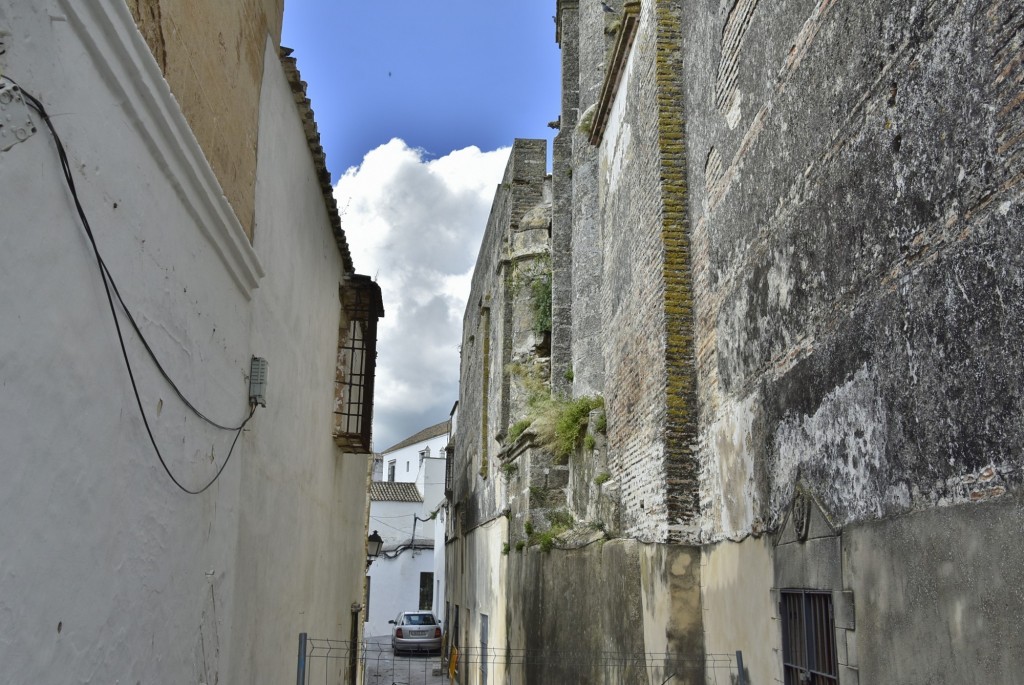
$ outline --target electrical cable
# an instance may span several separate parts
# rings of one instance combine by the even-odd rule
[[[88,218],[79,198],[65,148],[43,104],[13,79],[7,76],[0,76],[14,85],[29,102],[29,106],[38,113],[46,125],[54,141],[66,184],[74,202],[76,210],[92,248],[102,280],[109,307],[114,323],[122,355],[129,377],[136,402],[149,439],[161,465],[174,484],[185,493],[196,495],[203,493],[217,481],[229,462],[241,433],[256,411],[256,403],[250,403],[250,410],[247,417],[236,427],[223,426],[209,419],[188,401],[160,363],[124,301],[101,255]],[[193,490],[185,486],[174,476],[157,444],[144,409],[133,369],[127,352],[126,345],[114,302],[115,295],[121,307],[157,368],[188,408],[205,421],[220,429],[234,431],[235,435],[224,461],[215,474],[203,487]]]
[[[410,550],[414,551],[419,550],[430,550],[434,549],[434,544],[426,540],[419,542],[409,542],[400,544],[389,552],[383,550],[377,555],[381,558],[392,559],[398,558],[404,551]]]
[[[226,426],[209,418],[188,399],[170,376],[156,355],[125,302],[107,265],[97,253],[98,260],[107,280],[132,327],[150,358],[162,376],[182,402],[198,417],[210,425],[225,431],[237,431],[242,425]],[[90,227],[79,202],[63,146],[39,100],[25,90],[12,79],[8,77],[2,77],[16,86],[29,101],[31,106],[43,117],[46,124],[57,143],[66,180],[74,198],[81,218],[86,226],[86,231],[95,250],[96,246]]]

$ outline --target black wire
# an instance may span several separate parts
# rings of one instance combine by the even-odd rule
[[[243,425],[227,426],[210,419],[189,400],[170,376],[156,355],[124,300],[109,269],[98,253],[90,226],[78,199],[71,170],[62,144],[44,108],[39,100],[19,86],[12,78],[3,77],[14,84],[43,118],[56,142],[66,181],[75,200],[78,211],[97,256],[98,262],[105,275],[105,279],[113,290],[115,295],[132,327],[150,358],[162,376],[182,402],[198,417],[210,425],[225,431],[238,431]]]
[[[382,558],[391,559],[398,558],[404,551],[411,550],[415,551],[416,550],[433,549],[433,545],[427,542],[411,542],[409,543],[404,543],[389,552],[382,550],[378,556]]]
[[[255,412],[256,404],[251,404],[248,416],[236,427],[226,427],[210,420],[188,401],[160,363],[124,301],[101,255],[87,216],[79,198],[65,148],[45,108],[40,101],[11,78],[4,76],[29,102],[42,118],[54,141],[66,183],[96,259],[121,350],[138,408],[149,439],[164,470],[175,485],[186,493],[196,495],[203,493],[215,483],[229,462],[241,433]],[[144,409],[132,366],[126,349],[126,345],[114,303],[115,294],[121,307],[161,374],[190,410],[208,423],[223,430],[232,430],[236,433],[224,461],[212,479],[201,488],[195,490],[185,487],[172,473],[157,444]]]

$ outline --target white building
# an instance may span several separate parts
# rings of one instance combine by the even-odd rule
[[[372,364],[380,291],[369,279],[354,274],[308,102],[292,59],[280,49],[281,3],[271,0],[240,4],[107,0],[0,0],[0,334],[0,683],[281,683],[295,679],[298,634],[347,639],[362,599]],[[182,402],[143,348],[140,333],[191,404],[223,426],[236,427],[250,414],[250,361],[256,355],[269,361],[264,401],[241,432],[208,425]],[[64,174],[71,178],[107,270],[124,301],[113,306]],[[53,136],[25,93],[33,95],[50,114],[68,157],[63,165]]]
[[[402,611],[432,610],[439,618],[443,618],[443,565],[439,570],[434,553],[436,516],[444,498],[445,450],[449,440],[449,421],[446,420],[419,432],[382,452],[376,459],[383,465],[384,480],[375,480],[370,486],[370,530],[376,530],[384,541],[381,554],[374,560],[367,573],[368,594],[367,623],[363,631],[369,637],[390,635],[389,621]]]

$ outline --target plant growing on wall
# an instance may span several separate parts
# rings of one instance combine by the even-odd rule
[[[524,418],[514,423],[509,429],[506,435],[506,444],[514,444],[522,434],[531,424],[532,420],[528,418]]]
[[[554,433],[553,453],[557,460],[564,460],[574,451],[579,441],[591,411],[603,407],[603,398],[595,396],[585,396],[564,402],[560,407]]]
[[[502,475],[507,479],[513,478],[518,471],[518,464],[511,462],[506,462],[502,464],[501,469]]]
[[[533,313],[533,329],[538,336],[551,331],[552,325],[552,293],[551,274],[549,270],[532,281],[531,286]]]
[[[548,513],[548,518],[550,526],[547,530],[538,532],[530,525],[526,532],[529,537],[529,544],[539,546],[542,551],[549,552],[553,549],[555,541],[559,536],[572,529],[576,522],[571,513],[566,510],[562,509]]]
[[[529,427],[535,436],[536,444],[550,449],[557,462],[563,463],[580,443],[590,412],[604,407],[604,399],[599,396],[587,396],[571,399],[558,394],[552,394],[547,383],[536,367],[529,367],[522,364],[512,364],[507,368],[510,374],[518,376],[527,392],[527,416],[511,426],[506,439],[509,444],[513,442]],[[603,411],[597,420],[597,428],[604,432],[604,415]],[[596,444],[592,445],[588,444],[588,449],[593,449]]]

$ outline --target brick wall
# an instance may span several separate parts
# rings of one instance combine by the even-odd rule
[[[623,532],[648,540],[669,541],[682,539],[696,508],[696,488],[689,448],[693,431],[691,417],[689,274],[686,219],[685,149],[683,135],[678,64],[679,24],[670,2],[641,5],[639,25],[599,151],[601,160],[600,192],[604,239],[603,314],[606,323],[603,352],[607,366],[606,393],[610,466],[623,494]]]

